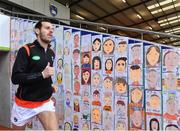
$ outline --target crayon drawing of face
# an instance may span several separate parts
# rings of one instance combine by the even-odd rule
[[[158,46],[152,45],[154,46],[149,47],[146,54],[146,60],[147,66],[156,66],[160,61],[160,50]]]
[[[96,87],[99,86],[101,80],[100,75],[101,74],[96,73],[94,75],[93,73],[92,84],[92,85]]]
[[[73,52],[73,57],[74,61],[77,61],[78,60],[80,55],[79,56],[80,52],[79,49],[75,49]]]
[[[101,40],[98,38],[96,38],[93,42],[92,47],[92,51],[93,51],[97,52],[101,50]]]
[[[61,72],[60,71],[57,75],[57,83],[60,84],[62,83],[62,79],[63,77]]]
[[[104,122],[104,129],[108,130],[112,130],[112,124],[111,126],[112,121],[112,117],[111,114],[107,113],[106,115],[105,113]]]
[[[105,62],[105,70],[107,74],[111,74],[113,69],[113,63],[112,59],[107,59]]]
[[[154,94],[150,96],[150,98],[149,103],[151,108],[154,109],[160,109],[160,97],[157,95]]]
[[[166,67],[167,71],[173,71],[174,70],[177,65],[178,67],[179,58],[180,60],[180,56],[177,52],[171,51],[169,51],[165,53],[164,58],[164,66]]]
[[[80,69],[79,65],[75,65],[74,68],[74,74],[75,78],[79,78],[78,77],[80,73]]]
[[[79,100],[77,99],[75,99],[74,102],[74,111],[76,112],[80,112]]]
[[[64,55],[67,56],[69,55],[69,49],[66,45],[66,47],[64,47]]]
[[[93,63],[92,68],[92,69],[96,70],[100,70],[101,68],[101,60],[99,56],[95,56],[92,61],[92,65]]]
[[[101,120],[101,113],[99,109],[98,108],[94,108],[92,111],[92,122],[95,123],[100,124]]]
[[[176,83],[177,85],[176,81],[177,82],[175,75],[172,73],[168,73],[166,77],[165,78],[164,83],[165,87],[167,87],[169,89],[176,89]]]
[[[113,84],[113,80],[112,77],[106,76],[108,77],[105,77],[103,84],[104,84],[104,88],[107,89],[112,89]]]
[[[110,55],[108,54],[113,54],[115,45],[114,41],[111,39],[107,39],[103,44],[103,50],[104,54]]]
[[[72,127],[70,123],[69,122],[65,122],[64,126],[64,130],[72,130]]]
[[[88,70],[82,70],[82,85],[90,84],[90,77],[91,79],[90,75],[90,71]]]
[[[83,57],[83,63],[85,64],[89,64],[90,62],[90,58],[89,54],[85,54]]]
[[[59,58],[61,59],[58,59],[57,66],[59,69],[62,69],[63,65],[63,59]]]
[[[64,65],[64,72],[65,74],[69,74],[69,66],[66,62]]]
[[[143,122],[143,118],[142,114],[140,110],[135,110],[131,116],[132,124],[133,127],[136,128],[141,128]]]
[[[111,106],[112,100],[111,101],[111,97],[108,93],[108,95],[105,94],[104,99],[105,106]]]
[[[126,114],[126,109],[124,101],[120,100],[119,99],[116,103],[117,108],[118,110],[117,111],[117,115],[120,115],[121,116]]]
[[[139,87],[136,87],[132,89],[131,92],[131,102],[136,104],[141,102],[143,96],[143,92],[142,91]]]
[[[140,64],[141,62],[140,55],[141,57],[141,46],[139,45],[135,45],[131,47],[132,58],[133,56],[132,64]]]
[[[79,36],[80,35],[76,34],[74,36],[74,48],[77,48],[79,44]]]
[[[68,31],[66,31],[65,34],[65,40],[68,41],[69,41],[70,37],[71,37],[71,33]]]
[[[115,89],[118,94],[123,94],[127,92],[127,83],[125,79],[117,77],[115,81]]]
[[[78,115],[74,115],[73,119],[74,125],[78,125],[79,124],[79,120]]]
[[[124,53],[126,50],[127,46],[126,41],[122,41],[120,42],[119,43],[117,49],[118,52],[120,53]]]
[[[141,75],[141,69],[139,65],[132,65],[130,68],[130,80],[132,81],[132,85],[136,86],[139,85],[140,85]]]
[[[126,68],[126,62],[127,58],[125,57],[121,57],[116,60],[115,68],[117,72],[124,72]]]
[[[178,102],[175,98],[171,98],[171,96],[166,102],[167,113],[170,115],[173,115],[171,116],[178,114]],[[176,117],[177,117],[177,116],[176,115]],[[176,119],[175,118],[175,120],[176,120]]]
[[[126,130],[126,126],[125,122],[119,120],[118,122],[117,120],[116,126],[116,130],[121,131],[125,131]]]
[[[84,131],[88,131],[89,129],[89,124],[86,122],[82,124],[82,130]]]
[[[80,87],[80,83],[77,79],[74,83],[74,95],[79,95]]]
[[[149,89],[155,90],[158,84],[159,76],[158,77],[158,72],[156,70],[152,69],[150,71],[149,69],[146,79],[147,77],[147,84]]]
[[[159,131],[160,126],[159,123],[158,119],[154,118],[153,117],[150,121],[149,125],[150,129],[150,131]]]

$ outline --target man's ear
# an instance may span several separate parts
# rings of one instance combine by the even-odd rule
[[[34,29],[36,35],[39,35],[40,31],[37,27],[36,29]]]

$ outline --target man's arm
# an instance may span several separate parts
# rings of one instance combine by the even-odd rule
[[[18,52],[13,68],[12,72],[12,76],[11,79],[13,84],[23,84],[36,82],[43,79],[43,76],[41,72],[33,73],[25,73],[27,67],[29,63],[28,62],[29,57],[27,53],[25,48],[23,47],[21,47]]]

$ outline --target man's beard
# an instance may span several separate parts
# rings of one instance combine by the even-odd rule
[[[50,44],[52,40],[53,39],[50,40],[46,39],[45,34],[44,36],[41,32],[40,37],[41,41],[47,44]]]

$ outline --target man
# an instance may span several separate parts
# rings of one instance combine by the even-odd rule
[[[54,74],[54,68],[52,67],[54,58],[55,57],[53,51],[49,48],[50,44],[53,34],[54,29],[52,24],[48,20],[43,20],[38,22],[35,26],[35,31],[37,38],[34,42],[26,45],[20,48],[18,52],[17,57],[14,64],[12,72],[12,83],[19,85],[15,98],[15,102],[12,109],[11,120],[14,129],[19,130],[24,130],[27,123],[31,121],[34,116],[37,116],[42,124],[45,130],[54,130],[58,129],[57,121],[55,113],[55,108],[53,103],[51,99],[52,93],[57,91],[57,87],[52,85],[52,80],[51,78]]]

